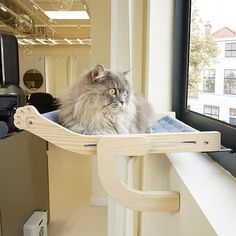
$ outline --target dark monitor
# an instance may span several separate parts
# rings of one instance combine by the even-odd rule
[[[18,49],[18,45],[16,37],[12,34],[0,31],[0,87],[7,87],[11,85],[19,86],[19,62]]]

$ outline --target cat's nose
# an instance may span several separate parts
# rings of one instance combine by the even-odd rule
[[[120,104],[123,105],[124,103],[124,101],[120,101]]]

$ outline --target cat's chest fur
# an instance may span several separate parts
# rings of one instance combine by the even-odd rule
[[[76,116],[80,118],[74,122],[74,128],[73,126],[74,131],[84,134],[105,134],[103,135],[110,134],[127,134],[135,132],[135,115],[136,111],[135,107],[131,104],[125,110],[121,109],[118,111],[112,112],[112,110],[105,109],[101,111],[93,106],[89,113],[80,109]]]

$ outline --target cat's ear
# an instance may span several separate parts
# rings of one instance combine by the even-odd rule
[[[92,69],[91,74],[92,81],[95,82],[100,78],[104,76],[104,73],[103,73],[105,70],[104,66],[100,64],[99,64],[94,68]]]
[[[123,75],[126,80],[131,81],[131,70],[130,70],[123,72]]]

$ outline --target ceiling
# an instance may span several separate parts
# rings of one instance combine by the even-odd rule
[[[50,19],[45,13],[45,11],[86,11],[90,17],[90,14],[88,0],[0,0],[0,30],[11,32],[15,34],[18,40],[19,44],[25,45],[29,44],[45,46],[46,45],[68,45],[68,46],[76,44],[85,45],[90,45],[91,41],[91,19],[75,19],[77,20],[69,19],[62,19],[58,20]]]

